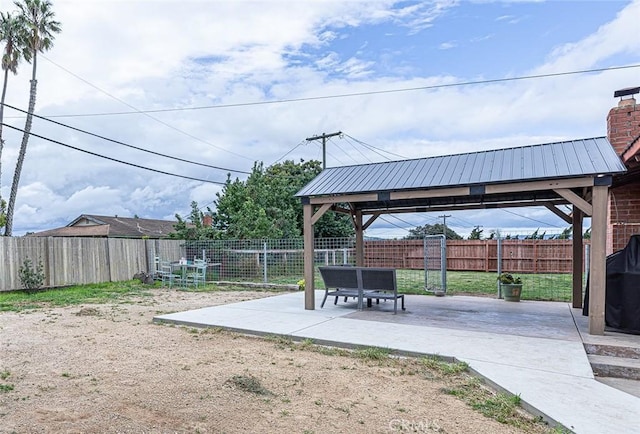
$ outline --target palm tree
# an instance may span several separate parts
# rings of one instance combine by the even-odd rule
[[[0,41],[5,43],[5,47],[2,56],[1,64],[4,75],[2,94],[0,100],[0,181],[1,179],[1,172],[2,152],[4,145],[4,139],[2,135],[2,123],[4,119],[4,106],[8,81],[8,75],[9,71],[16,75],[18,65],[20,60],[23,56],[26,42],[24,28],[19,18],[8,13],[0,12]],[[0,212],[4,213],[4,207],[0,207]],[[4,220],[2,220],[0,227],[4,227]],[[0,204],[4,203],[3,202],[0,194]]]
[[[52,47],[55,34],[61,31],[60,23],[54,20],[51,1],[47,0],[23,0],[14,2],[20,12],[20,19],[27,32],[27,46],[25,58],[32,62],[32,77],[30,83],[30,94],[28,110],[21,146],[19,152],[11,188],[10,196],[7,208],[5,231],[5,236],[11,236],[12,232],[14,207],[22,168],[26,152],[35,106],[37,83],[36,75],[37,67],[37,54],[48,50]]]

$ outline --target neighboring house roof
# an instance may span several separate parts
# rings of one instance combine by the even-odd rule
[[[175,232],[174,226],[178,221],[172,221],[138,218],[131,218],[115,216],[107,216],[89,215],[83,214],[64,227],[49,230],[30,234],[30,236],[45,237],[109,237],[140,238],[144,236],[151,238],[166,238],[170,233]]]
[[[406,190],[432,189],[459,186],[467,186],[590,176],[595,175],[611,175],[625,172],[626,168],[605,136],[577,140],[435,157],[331,168],[327,168],[295,195],[299,197],[306,197]]]

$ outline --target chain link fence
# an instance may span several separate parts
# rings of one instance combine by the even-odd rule
[[[222,240],[186,241],[184,247],[188,259],[203,258],[210,264],[208,275],[209,280],[220,281],[239,281],[284,284],[295,284],[304,277],[304,245],[302,237],[297,239],[231,240]],[[316,266],[323,265],[355,265],[355,239],[348,238],[315,239],[314,259]]]
[[[498,260],[502,265],[501,270],[519,275],[524,280],[523,299],[570,301],[572,294],[571,254],[571,240],[545,239],[532,240],[511,236],[510,240],[502,240],[502,257],[498,257],[497,240],[466,240],[447,243],[446,272],[446,286],[448,294],[467,294],[495,296],[497,292]],[[296,285],[304,276],[304,244],[301,238],[276,240],[244,240],[186,241],[183,247],[188,259],[205,258],[210,264],[207,280],[216,281],[247,282]],[[366,240],[364,248],[364,266],[396,268],[398,288],[403,293],[424,293],[425,289],[424,240]],[[324,238],[315,240],[314,251],[314,263],[316,267],[322,265],[355,265],[355,238]],[[316,271],[315,287],[321,289],[325,286]],[[588,257],[588,242],[585,246],[585,259]],[[585,260],[584,269],[588,267]]]
[[[153,271],[155,257],[167,261],[203,258],[210,264],[206,280],[216,282],[223,281],[297,285],[304,277],[304,244],[302,238],[273,240],[209,240],[203,241],[47,238],[18,237],[0,239],[0,262],[5,265],[0,269],[0,290],[18,289],[22,287],[18,277],[18,268],[28,257],[34,264],[43,263],[45,276],[44,286],[50,287],[130,279],[138,271]],[[519,275],[524,282],[523,297],[529,299],[569,301],[572,295],[572,257],[571,240],[549,239],[523,239],[513,236],[502,241],[502,257],[498,258],[497,240],[447,240],[446,257],[446,286],[448,294],[473,294],[491,296],[497,295],[497,274],[499,260],[502,271]],[[396,268],[399,292],[424,294],[426,283],[424,240],[366,240],[364,244],[364,266]],[[355,265],[355,238],[323,238],[315,240],[314,265]],[[583,270],[588,269],[588,242],[585,243]],[[324,285],[317,272],[314,287],[321,289]]]

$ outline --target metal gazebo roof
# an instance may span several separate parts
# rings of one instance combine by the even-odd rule
[[[625,173],[627,169],[606,138],[598,137],[585,139],[437,157],[325,169],[295,195],[301,198],[303,208],[305,273],[305,309],[315,309],[314,280],[314,224],[329,210],[351,215],[356,232],[356,265],[364,265],[364,232],[380,215],[394,213],[439,211],[443,210],[518,207],[542,205],[573,226],[575,233],[582,233],[583,216],[591,217],[591,256],[590,267],[589,334],[604,334],[607,211],[609,191],[614,175]],[[575,308],[582,305],[582,277],[583,249],[581,237],[574,237],[572,242],[573,260],[572,296]],[[573,205],[570,214],[557,205]]]
[[[349,166],[327,168],[297,193],[297,197],[312,197],[330,195],[346,195],[373,192],[383,192],[432,189],[466,186],[476,186],[495,184],[608,175],[625,172],[625,167],[605,137],[583,139],[519,147],[426,158]]]

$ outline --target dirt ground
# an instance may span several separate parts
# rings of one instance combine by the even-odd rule
[[[397,432],[487,433],[543,432],[540,426],[518,429],[487,418],[457,398],[443,392],[449,380],[424,369],[418,360],[381,361],[335,354],[272,338],[250,337],[214,329],[200,330],[151,323],[154,315],[240,301],[274,294],[262,292],[223,292],[193,293],[153,288],[151,296],[110,303],[0,313],[0,433],[374,433]]]

